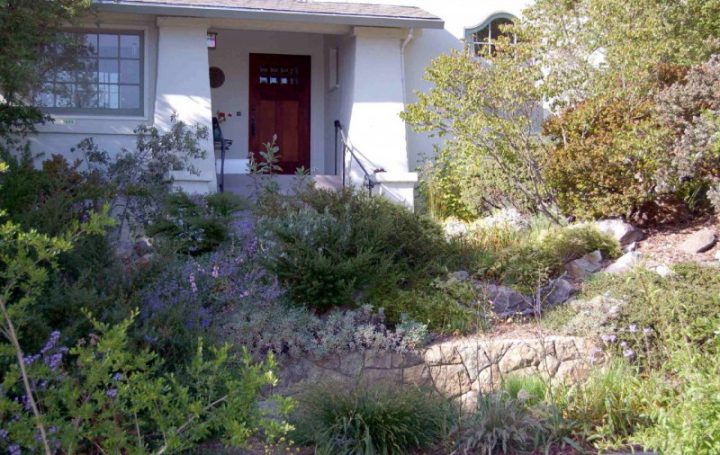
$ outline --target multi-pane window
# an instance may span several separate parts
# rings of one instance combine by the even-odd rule
[[[492,18],[481,26],[470,30],[466,30],[466,38],[468,42],[472,47],[477,55],[494,55],[496,51],[495,47],[495,43],[500,36],[508,37],[512,43],[515,41],[515,37],[506,31],[505,27],[513,24],[513,19],[503,16]]]
[[[41,92],[36,97],[36,103],[51,112],[75,114],[119,115],[143,115],[143,37],[142,32],[93,31],[95,32],[71,32],[66,36],[68,45],[59,45],[49,51],[58,63],[45,75]],[[73,51],[66,52],[71,46]]]

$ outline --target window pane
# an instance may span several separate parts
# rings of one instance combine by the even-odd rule
[[[139,86],[120,86],[120,108],[125,109],[140,109],[140,93]]]
[[[98,80],[98,61],[93,59],[80,59],[78,66],[78,70],[76,74],[77,82],[82,84],[83,83],[96,83]]]
[[[35,97],[35,103],[40,107],[54,107],[54,98],[53,83],[47,83],[42,86],[41,90]]]
[[[76,92],[77,106],[81,108],[98,108],[98,95],[97,86],[87,86],[82,88],[78,87]]]
[[[99,53],[100,57],[118,57],[118,42],[119,38],[118,35],[99,35]]]
[[[92,56],[97,55],[98,47],[98,34],[84,34],[84,51],[87,56]]]
[[[124,35],[120,37],[120,57],[127,58],[140,59],[140,37],[136,35]]]
[[[118,60],[99,59],[99,83],[118,83],[119,79],[119,75]]]
[[[510,35],[502,30],[506,28],[505,26],[512,24],[512,21],[505,19],[495,19],[491,24],[491,35],[493,40],[497,39],[500,36],[508,36]]]
[[[123,83],[139,84],[140,80],[140,64],[139,60],[120,60],[120,82]]]
[[[118,85],[104,85],[100,84],[99,87],[99,107],[107,109],[117,109],[119,106],[119,102]]]
[[[55,87],[56,94],[55,101],[55,107],[75,107],[74,90],[74,84],[56,84]]]

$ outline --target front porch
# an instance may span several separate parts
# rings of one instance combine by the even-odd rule
[[[203,146],[210,152],[207,159],[199,165],[200,175],[179,174],[174,177],[178,186],[190,192],[227,191],[249,196],[254,184],[248,168],[249,157],[254,155],[257,160],[264,144],[276,137],[282,168],[276,178],[282,190],[292,186],[292,175],[301,166],[320,187],[337,189],[345,185],[361,186],[370,183],[375,193],[412,207],[416,175],[409,170],[405,126],[399,116],[404,107],[403,66],[403,45],[410,31],[400,28],[381,28],[315,24],[261,23],[239,20],[162,17],[158,19],[159,37],[158,77],[155,122],[161,125],[172,117],[205,126],[216,134]],[[224,166],[219,133],[225,141]],[[208,47],[208,35],[214,38],[214,48]],[[343,135],[335,129],[336,122],[343,126]]]

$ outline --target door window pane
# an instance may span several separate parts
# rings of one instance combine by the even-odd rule
[[[136,35],[121,35],[120,38],[120,57],[125,58],[140,59],[140,37]]]

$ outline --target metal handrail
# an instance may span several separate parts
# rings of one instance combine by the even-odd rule
[[[368,189],[369,196],[372,196],[372,191],[376,184],[373,175],[369,172],[367,170],[360,159],[357,155],[357,150],[347,137],[340,121],[336,120],[334,123],[336,135],[335,137],[336,151],[336,157],[338,144],[342,146],[343,169],[342,180],[343,187],[346,187],[346,170],[347,154],[350,153],[350,164],[352,164],[352,160],[354,159],[364,174],[365,185]]]

